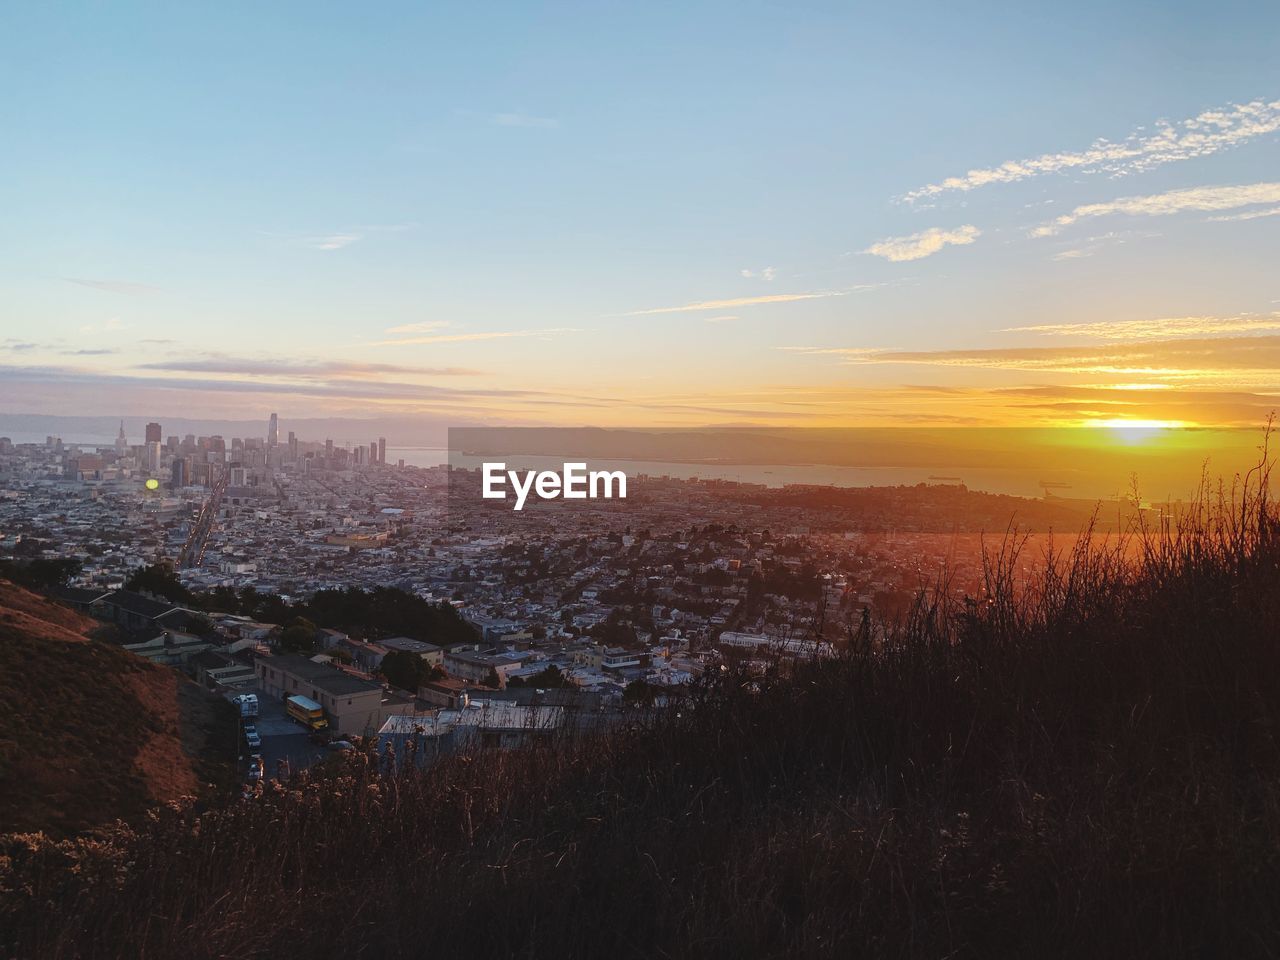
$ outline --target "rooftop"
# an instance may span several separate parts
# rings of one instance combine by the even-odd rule
[[[306,657],[298,655],[275,655],[257,658],[259,662],[306,681],[315,687],[321,689],[334,696],[340,696],[382,690],[381,684],[355,677],[329,666],[316,663]]]

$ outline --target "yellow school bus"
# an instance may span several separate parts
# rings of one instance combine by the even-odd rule
[[[306,726],[313,731],[327,729],[328,723],[320,704],[304,696],[295,695],[286,698],[286,709],[289,716]]]

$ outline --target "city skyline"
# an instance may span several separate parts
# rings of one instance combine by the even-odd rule
[[[322,11],[302,7],[158,15],[136,6],[84,11],[74,22],[42,9],[5,11],[6,34],[22,39],[0,72],[13,95],[1,110],[14,141],[1,162],[6,330],[0,346],[1,413],[252,419],[271,409],[282,417],[415,418],[444,423],[643,425],[1072,424],[1129,421],[1260,426],[1280,393],[1280,287],[1273,278],[1280,225],[1280,68],[1269,50],[1280,12],[1230,2],[1208,11],[1177,4],[1156,14],[1098,4],[979,17],[935,3],[909,13],[715,4],[604,13],[564,4],[545,9]]]

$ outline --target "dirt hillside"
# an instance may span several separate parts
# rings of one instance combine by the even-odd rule
[[[98,625],[92,620],[5,581],[0,581],[0,832],[41,830],[54,836],[68,836],[118,819],[135,820],[150,806],[205,791],[222,773],[214,759],[225,714],[199,687],[172,669],[153,665],[117,647],[88,637]]]

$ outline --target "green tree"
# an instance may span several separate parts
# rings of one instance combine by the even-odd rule
[[[175,604],[189,605],[194,603],[194,596],[179,580],[172,566],[164,563],[158,563],[143,567],[135,571],[125,582],[125,589],[132,591],[146,593],[164,598]]]
[[[565,676],[558,666],[551,664],[538,673],[531,676],[525,681],[525,685],[538,688],[562,688],[572,686],[572,682]]]
[[[623,691],[623,699],[627,702],[651,706],[654,701],[655,693],[654,687],[642,679],[637,679],[630,682]]]
[[[69,557],[55,559],[37,558],[25,563],[0,562],[0,576],[20,585],[38,590],[51,590],[63,587],[73,578],[81,573],[82,565],[78,559]]]
[[[288,624],[281,633],[279,645],[285,652],[306,654],[314,652],[316,645],[317,626],[305,618],[297,617]]]
[[[383,658],[381,666],[382,675],[393,685],[416,694],[419,686],[429,675],[429,665],[417,654],[407,651],[393,651]]]

